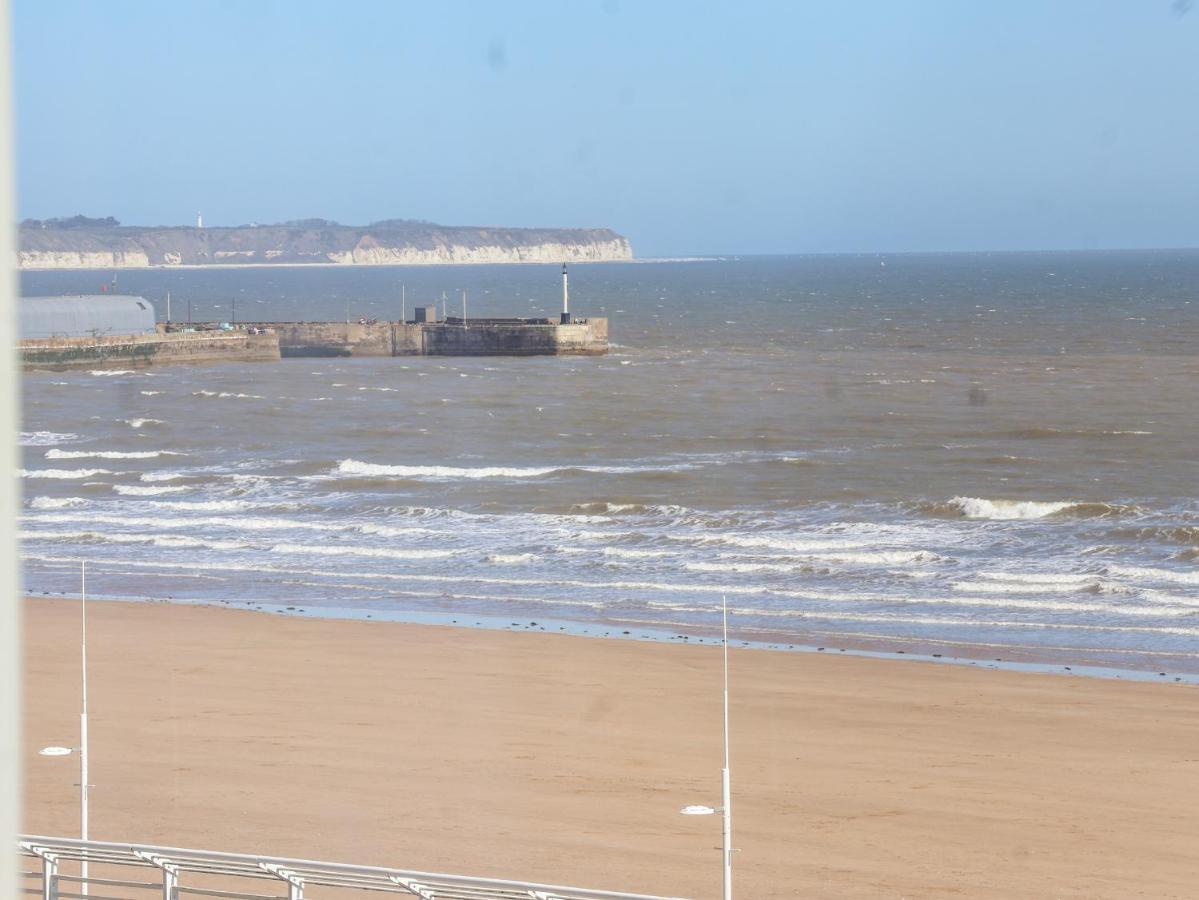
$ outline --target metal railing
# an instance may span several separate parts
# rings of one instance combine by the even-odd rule
[[[340,893],[381,892],[432,900],[661,900],[682,899],[437,873],[179,848],[25,835],[18,839],[18,852],[24,857],[40,861],[40,867],[22,871],[22,892],[49,900],[76,898],[104,900],[158,896],[165,900],[178,900],[190,896],[218,897],[233,900],[303,900],[309,887],[340,889]],[[90,870],[86,881],[61,869],[63,863],[88,863]]]

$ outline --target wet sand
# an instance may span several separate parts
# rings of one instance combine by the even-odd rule
[[[684,804],[719,804],[721,754],[719,648],[375,622],[326,621],[202,607],[94,601],[90,606],[92,837],[528,879],[707,899],[720,896],[719,817],[680,817]],[[1040,675],[900,661],[734,649],[731,655],[736,887],[741,897],[1193,898],[1199,865],[1199,689],[1190,687]],[[41,745],[74,743],[78,727],[78,602],[35,598],[25,603],[25,830],[58,835],[77,834],[76,763],[36,756]]]

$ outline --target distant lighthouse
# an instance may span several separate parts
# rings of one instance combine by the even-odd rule
[[[562,276],[563,306],[560,321],[561,324],[570,324],[571,320],[569,310],[568,285],[568,275],[565,261],[562,266]]]
[[[203,229],[203,221],[201,212],[198,211],[196,218],[196,229]]]

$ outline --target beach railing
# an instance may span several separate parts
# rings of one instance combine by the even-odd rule
[[[175,900],[193,896],[245,900],[304,900],[306,888],[319,888],[319,898],[332,897],[327,889],[335,889],[338,897],[380,892],[424,900],[647,900],[683,900],[645,895],[440,873],[148,845],[23,835],[16,843],[21,856],[35,863],[33,869],[22,869],[22,893],[48,900],[114,900],[118,897],[158,897]],[[88,867],[87,879],[72,873],[85,862]]]

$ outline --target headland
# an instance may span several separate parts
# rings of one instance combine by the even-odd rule
[[[78,216],[66,219],[26,220],[19,228],[18,264],[21,269],[129,269],[133,268],[319,264],[345,266],[439,265],[624,261],[634,256],[628,239],[607,228],[531,228],[446,226],[420,221],[392,219],[361,226],[349,226],[322,219],[308,219],[267,225],[251,224],[233,227],[205,227],[200,219],[195,226],[125,226],[110,217],[101,219]]]
[[[720,660],[717,648],[375,622],[333,621],[175,604],[98,601],[89,604],[93,835],[98,839],[128,839],[259,852],[586,883],[700,898],[718,895],[720,830],[717,817],[680,817],[682,805],[719,802],[721,765]],[[742,896],[1048,898],[1190,897],[1193,886],[1193,840],[1199,821],[1193,748],[1199,743],[1199,693],[1192,687],[1035,675],[921,663],[733,649],[731,662],[735,883]],[[37,757],[35,747],[66,741],[78,726],[78,601],[33,598],[25,603],[26,831],[69,835],[78,823],[70,769]]]

